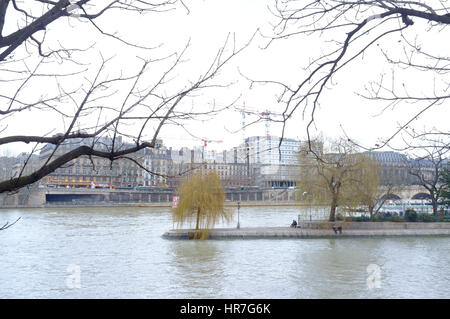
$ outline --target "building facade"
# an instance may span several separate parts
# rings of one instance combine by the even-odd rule
[[[17,160],[16,157],[5,156],[1,156],[0,159],[0,181],[4,181],[10,179],[14,176],[13,172],[13,168]]]
[[[41,183],[48,186],[59,187],[92,187],[93,184],[110,185],[121,185],[124,181],[124,166],[125,160],[120,159],[112,162],[108,159],[96,157],[81,156],[68,162],[51,173],[42,179]],[[97,150],[104,151],[108,151],[111,146],[112,140],[107,138],[97,138],[94,140],[90,138],[88,139],[74,139],[68,140],[61,144],[57,147],[52,144],[46,144],[42,149],[39,155],[39,161],[41,166],[83,145],[91,146],[92,144]],[[125,146],[121,144],[121,139],[116,139],[116,144],[117,150]]]
[[[247,163],[248,167],[249,176],[251,180],[251,184],[264,188],[271,187],[295,187],[298,177],[298,154],[303,143],[298,140],[287,138],[283,138],[271,136],[254,136],[246,138],[244,143],[239,146],[236,151],[236,160],[240,162]]]
[[[365,152],[364,154],[368,155],[372,159],[376,161],[379,165],[380,169],[380,185],[386,186],[387,185],[413,185],[418,183],[417,178],[410,174],[410,168],[413,163],[406,155],[392,151],[380,151],[378,152]]]

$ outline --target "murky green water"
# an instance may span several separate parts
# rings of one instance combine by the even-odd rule
[[[30,209],[0,210],[0,223],[23,217],[15,226],[0,232],[0,298],[267,298],[450,298],[450,238],[426,238],[338,239],[223,240],[205,241],[201,242],[165,240],[160,236],[172,226],[170,210],[162,208],[97,208],[59,209]],[[298,214],[298,207],[243,207],[240,213],[241,226],[287,226]],[[376,272],[368,273],[367,268],[372,264]],[[237,222],[237,215],[234,222],[226,226],[234,226]]]

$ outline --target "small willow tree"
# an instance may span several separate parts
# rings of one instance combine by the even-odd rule
[[[194,239],[203,239],[207,238],[209,229],[213,228],[217,221],[221,220],[230,221],[232,218],[232,211],[224,209],[225,194],[220,181],[219,177],[216,172],[210,172],[205,174],[201,171],[187,177],[181,184],[178,190],[178,194],[180,198],[178,205],[173,211],[173,219],[179,229],[184,223],[195,224]]]

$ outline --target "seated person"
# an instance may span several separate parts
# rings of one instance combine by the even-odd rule
[[[296,220],[293,220],[292,224],[289,226],[295,228],[297,227],[297,223]]]
[[[342,234],[342,226],[333,226],[332,228],[336,234],[339,232],[339,234]]]

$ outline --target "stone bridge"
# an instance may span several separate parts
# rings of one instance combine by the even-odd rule
[[[151,191],[96,189],[55,188],[23,188],[19,192],[12,194],[0,194],[0,207],[22,206],[37,207],[48,205],[82,205],[103,204],[108,205],[117,203],[120,204],[171,203],[174,193],[170,191]],[[252,201],[273,203],[280,202],[295,202],[296,194],[296,189],[272,189],[241,190],[235,190],[226,192],[226,200],[229,202],[252,202]],[[389,199],[408,201],[414,199],[426,199],[428,195],[426,190],[423,186],[415,185],[400,188],[389,195]]]
[[[427,199],[430,197],[428,192],[423,186],[419,185],[410,185],[408,186],[400,186],[396,188],[398,189],[394,189],[388,197],[389,199],[406,201],[411,200],[416,200]],[[383,185],[382,189],[387,190],[388,188],[384,186]]]
[[[113,190],[109,189],[45,188],[34,188],[30,189],[24,188],[14,194],[0,194],[0,206],[8,207],[15,206],[20,206],[39,207],[47,205],[88,205],[103,204],[107,205],[114,204],[122,204],[171,203],[174,193],[170,191],[132,190],[119,189]],[[235,190],[226,192],[226,200],[229,202],[249,202],[254,201],[283,202],[295,200],[295,190],[266,190],[256,189],[254,190]]]

